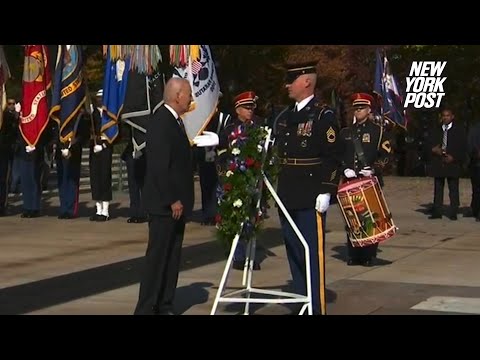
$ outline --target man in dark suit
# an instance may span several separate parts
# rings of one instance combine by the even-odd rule
[[[149,215],[149,239],[145,257],[146,263],[140,286],[139,297],[135,311],[136,315],[160,314],[173,315],[173,302],[178,279],[181,252],[185,227],[185,220],[192,212],[194,200],[194,186],[192,162],[192,150],[183,123],[181,116],[188,111],[192,98],[191,86],[187,80],[179,78],[171,78],[165,86],[164,99],[165,103],[153,114],[147,126],[146,146],[145,208]]]
[[[459,181],[462,171],[462,167],[467,154],[467,136],[464,127],[454,121],[454,113],[451,109],[446,107],[442,110],[441,115],[442,125],[437,127],[433,130],[429,140],[429,147],[431,150],[431,159],[428,170],[430,176],[434,178],[434,204],[432,214],[428,219],[437,219],[442,218],[443,199],[445,178],[447,179],[450,201],[450,220],[457,220],[457,216],[459,205]]]

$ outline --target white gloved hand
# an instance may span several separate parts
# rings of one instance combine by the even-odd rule
[[[20,103],[16,103],[15,106],[15,111],[19,113],[20,113],[21,109],[21,105]]]
[[[365,168],[358,172],[362,175],[365,176],[372,176],[374,174],[374,170],[370,168]]]
[[[69,149],[61,149],[61,153],[64,158],[68,158],[70,155],[70,153]]]
[[[34,147],[36,146],[32,146],[28,145],[25,147],[27,153],[33,152],[36,148]]]
[[[349,168],[348,168],[344,170],[344,175],[348,178],[355,178],[357,176],[354,170],[353,170]]]
[[[318,212],[322,213],[326,212],[330,204],[331,193],[326,193],[324,194],[319,194],[316,199],[316,204],[315,208]]]
[[[95,145],[93,149],[94,153],[97,153],[103,150],[103,149],[102,145]]]
[[[219,139],[218,135],[214,132],[207,131],[203,131],[202,135],[198,135],[193,139],[193,143],[197,146],[200,147],[215,146],[219,144]]]

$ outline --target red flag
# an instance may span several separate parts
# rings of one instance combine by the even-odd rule
[[[25,54],[23,80],[23,91],[20,129],[22,136],[28,145],[35,146],[46,127],[49,119],[49,115],[47,97],[47,91],[51,85],[51,76],[49,66],[47,49],[45,45],[25,45]]]

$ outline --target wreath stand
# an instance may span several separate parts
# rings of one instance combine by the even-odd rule
[[[255,258],[256,246],[256,239],[254,235],[247,243],[246,254],[246,258],[244,266],[242,282],[242,289],[226,292],[226,287],[232,266],[233,257],[243,231],[244,223],[241,224],[239,232],[237,233],[232,242],[231,248],[215,299],[210,315],[215,315],[218,307],[219,303],[245,303],[244,315],[249,315],[250,303],[276,304],[297,303],[304,304],[297,315],[302,315],[307,311],[309,316],[313,314],[312,303],[311,274],[310,254],[310,250],[307,242],[293,220],[262,169],[262,179],[259,181],[261,190],[264,182],[270,193],[290,224],[304,247],[306,263],[306,275],[307,295],[256,288],[252,286],[253,274],[253,266]],[[265,161],[269,145],[274,142],[271,139],[271,129],[268,130],[263,157]],[[264,296],[268,295],[271,297],[252,297],[252,293]],[[257,210],[260,208],[261,200],[261,196],[257,203]]]

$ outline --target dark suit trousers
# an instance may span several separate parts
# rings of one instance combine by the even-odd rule
[[[22,188],[23,210],[26,211],[39,211],[41,204],[41,196],[42,192],[41,185],[41,169],[42,163],[41,156],[43,156],[43,152],[32,155],[31,159],[23,157],[21,160],[21,184]],[[40,149],[35,151],[41,151]]]
[[[434,182],[434,212],[441,213],[444,201],[444,191],[445,177],[435,177]],[[449,191],[450,205],[452,213],[457,214],[459,206],[459,178],[452,178],[450,176],[447,180]]]
[[[66,214],[74,216],[78,215],[79,186],[80,182],[81,166],[81,152],[77,153],[74,153],[70,159],[65,159],[61,156],[56,159],[57,169],[57,180],[59,192],[60,206],[60,214]]]
[[[178,279],[181,253],[185,227],[185,221],[183,217],[177,222],[170,215],[166,216],[151,215],[149,223],[149,239],[145,259],[145,266],[140,286],[139,297],[135,311],[135,315],[149,315],[173,310],[173,302]]]
[[[472,193],[471,206],[472,212],[474,217],[478,217],[480,214],[480,166],[474,166],[469,170],[471,171],[471,175]]]
[[[94,153],[92,147],[90,150],[90,176],[92,199],[96,201],[112,201],[112,147],[107,147],[98,153]]]
[[[10,161],[8,153],[0,153],[0,211],[6,210],[7,200],[8,188],[10,168]],[[0,151],[4,151],[4,150],[0,148]]]
[[[145,213],[142,200],[144,183],[146,167],[146,160],[144,155],[138,159],[133,159],[132,154],[128,154],[125,160],[127,168],[130,205],[129,210],[129,217],[145,217]]]

